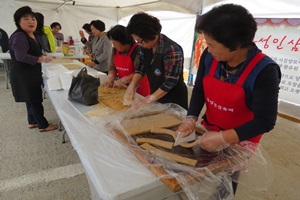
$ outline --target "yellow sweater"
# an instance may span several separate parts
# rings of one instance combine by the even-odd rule
[[[56,47],[55,36],[54,38],[51,28],[49,26],[45,26],[44,25],[43,30],[46,35],[47,36],[50,48],[50,51],[53,53],[57,52],[56,51]]]

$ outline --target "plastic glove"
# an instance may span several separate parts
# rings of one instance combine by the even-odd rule
[[[79,34],[81,38],[85,38],[84,32],[81,30],[80,29]]]
[[[179,129],[175,132],[178,134],[179,132],[183,132],[184,134],[183,133],[182,137],[185,137],[191,134],[195,129],[195,127],[196,119],[191,117],[187,117],[189,118],[185,118],[181,124],[178,128]]]
[[[156,101],[157,99],[158,98],[154,95],[152,94],[147,96],[143,99],[138,101],[133,102],[132,107],[141,107]]]
[[[117,81],[120,82],[126,85],[130,84],[131,80],[132,79],[128,76],[125,76],[121,78]]]
[[[226,148],[230,146],[231,145],[227,143],[224,138],[222,131],[219,132],[212,131],[204,133],[200,139],[199,143],[202,148],[209,152],[214,152],[221,151],[221,150]]]
[[[114,81],[113,86],[115,88],[127,88],[127,85],[125,84],[119,79],[120,80]]]
[[[42,62],[47,63],[51,62],[55,59],[51,56],[43,56],[43,58]]]
[[[104,83],[105,86],[110,88],[113,87],[114,83],[114,77],[112,75],[108,75],[107,78]]]
[[[134,84],[129,84],[129,85],[126,90],[124,96],[124,102],[125,100],[128,104],[129,106],[134,99],[134,97],[136,90],[136,88]]]

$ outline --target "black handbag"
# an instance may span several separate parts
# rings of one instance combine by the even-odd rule
[[[73,101],[86,105],[93,105],[98,103],[98,88],[100,84],[100,80],[101,79],[97,78],[92,77],[94,76],[88,75],[86,67],[85,67],[80,70],[80,71],[77,76],[72,78],[72,80],[68,95],[68,100]]]

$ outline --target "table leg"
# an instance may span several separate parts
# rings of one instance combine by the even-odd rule
[[[6,84],[6,88],[9,89],[9,79],[10,65],[10,60],[4,59],[3,59],[5,74]]]
[[[65,130],[62,136],[62,143],[66,143],[65,137],[66,133],[66,132]]]
[[[59,120],[58,125],[59,131],[62,131],[63,125],[61,121],[62,120]],[[66,143],[65,137],[66,133],[66,130],[64,130],[62,137],[62,143]]]

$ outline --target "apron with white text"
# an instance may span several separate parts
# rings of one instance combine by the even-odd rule
[[[248,76],[256,65],[265,55],[262,53],[258,53],[250,62],[245,69],[235,84],[224,82],[214,77],[215,72],[217,67],[218,61],[214,59],[210,70],[208,75],[203,78],[204,91],[205,95],[206,109],[206,119],[209,124],[208,124],[203,120],[201,123],[209,129],[216,131],[230,129],[234,128],[241,125],[254,118],[254,113],[247,107],[246,100],[245,92],[242,86]],[[252,142],[258,143],[262,135],[262,134],[250,139],[248,140]]]
[[[131,55],[133,51],[138,45],[139,44],[134,44],[127,55],[123,55],[118,51],[116,51],[116,55],[114,57],[114,61],[119,78],[130,75],[130,74],[134,73],[135,70],[133,62],[131,58]],[[139,81],[140,86],[137,90],[137,93],[143,96],[151,95],[150,94],[150,89],[147,76],[146,75]]]

